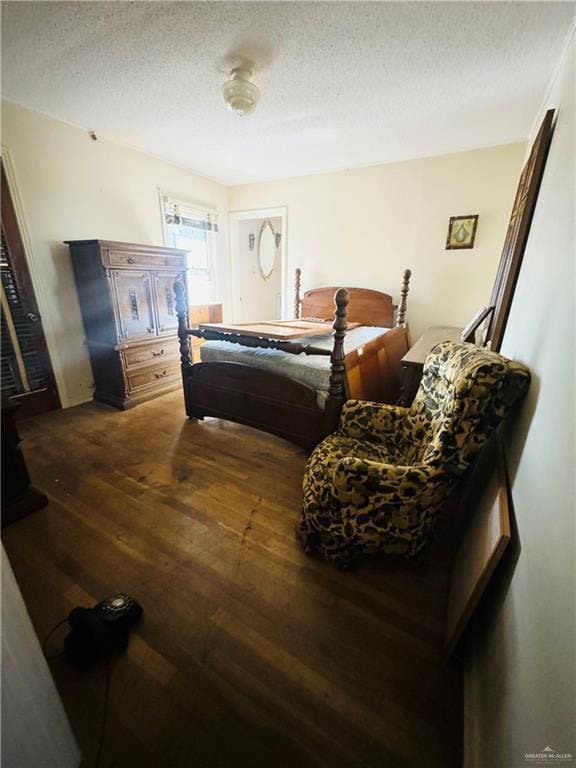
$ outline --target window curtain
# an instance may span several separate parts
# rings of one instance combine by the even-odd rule
[[[193,208],[172,200],[164,196],[163,200],[165,220],[167,225],[173,225],[189,227],[196,229],[213,232],[218,232],[219,230],[216,213]]]

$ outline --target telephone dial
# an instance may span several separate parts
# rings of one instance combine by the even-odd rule
[[[71,630],[65,640],[65,654],[69,660],[79,666],[88,666],[116,650],[127,646],[131,628],[139,621],[143,611],[142,606],[132,597],[124,593],[119,593],[101,601],[91,608],[76,607],[70,613],[68,619]]]

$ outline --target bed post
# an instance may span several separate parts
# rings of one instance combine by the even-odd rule
[[[294,319],[300,319],[300,309],[301,301],[300,297],[301,279],[301,269],[297,267],[295,271],[294,298]]]
[[[188,318],[186,298],[186,291],[184,283],[177,280],[174,284],[174,290],[176,297],[176,311],[178,319],[178,332],[180,356],[182,369],[189,368],[192,364],[190,354],[190,350],[188,338]]]
[[[346,400],[345,375],[345,363],[344,340],[346,334],[347,324],[346,317],[349,300],[349,292],[344,287],[337,290],[334,298],[336,306],[333,328],[334,347],[331,356],[331,368],[329,390],[325,407],[325,432],[328,434],[338,429],[342,406]]]
[[[406,320],[407,298],[409,290],[409,286],[411,275],[411,269],[406,269],[403,274],[403,279],[400,293],[401,297],[397,312],[396,326],[406,326]]]
[[[188,390],[186,378],[187,371],[192,367],[188,334],[188,317],[186,295],[186,289],[184,283],[180,281],[176,281],[173,286],[176,297],[176,301],[175,306],[178,319],[178,330],[179,346],[183,387],[186,413],[190,416],[190,412],[188,400]]]

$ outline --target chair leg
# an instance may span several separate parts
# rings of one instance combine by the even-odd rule
[[[321,553],[324,559],[331,563],[336,568],[343,571],[351,571],[355,570],[358,552],[350,545],[346,542],[335,538],[331,535],[323,537],[318,533],[318,543],[317,548]]]
[[[296,537],[300,542],[306,555],[311,555],[315,553],[318,548],[320,541],[319,536],[316,532],[312,532],[304,528],[301,522],[295,525],[295,531]]]
[[[322,554],[323,558],[340,570],[345,571],[350,571],[355,570],[356,558],[356,553],[350,546],[338,546],[331,537],[323,539],[321,533],[309,528],[303,518],[295,527],[296,537],[300,542],[304,550],[305,554],[310,556],[319,551]]]

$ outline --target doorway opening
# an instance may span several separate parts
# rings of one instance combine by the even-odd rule
[[[287,319],[289,317],[287,303],[286,251],[287,212],[286,207],[280,207],[236,212],[230,213],[231,279],[233,320],[237,323],[267,320]]]

